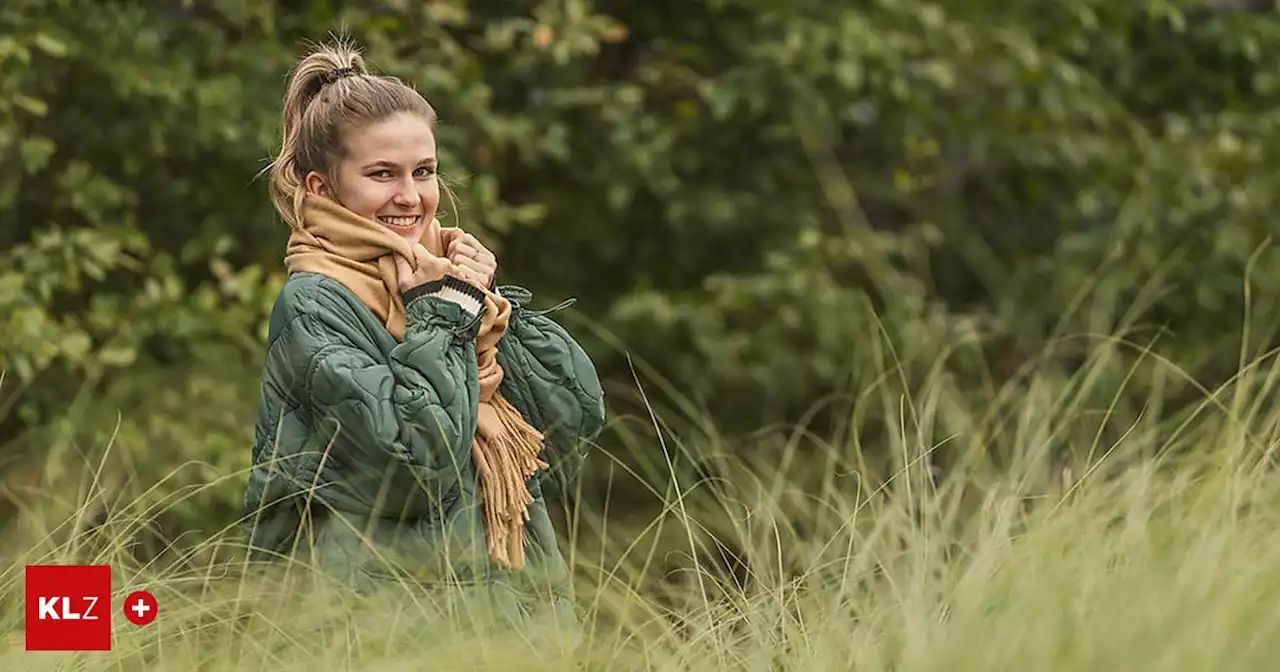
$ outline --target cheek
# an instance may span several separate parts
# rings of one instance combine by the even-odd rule
[[[362,179],[351,179],[339,181],[339,197],[343,205],[355,213],[372,218],[387,200],[380,185],[372,180]]]
[[[432,179],[424,184],[419,190],[419,194],[425,209],[432,213],[436,211],[440,198],[440,184],[438,179]]]

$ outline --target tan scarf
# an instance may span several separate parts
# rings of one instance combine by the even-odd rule
[[[543,438],[497,390],[504,374],[497,361],[497,345],[506,328],[511,310],[509,301],[483,287],[485,306],[476,342],[480,394],[477,431],[473,441],[473,457],[482,489],[488,551],[491,557],[506,569],[521,569],[524,564],[523,535],[528,506],[533,500],[525,483],[537,470],[548,466],[539,459]],[[297,221],[288,243],[285,259],[286,270],[320,273],[341,282],[369,307],[398,341],[404,340],[405,308],[398,287],[395,256],[399,254],[416,267],[417,262],[407,241],[375,222],[360,216],[326,198],[307,193],[301,200]],[[431,255],[442,256],[452,240],[464,234],[459,228],[442,227],[433,219],[420,239]]]

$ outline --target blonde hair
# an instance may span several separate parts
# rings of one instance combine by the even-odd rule
[[[434,125],[436,121],[435,109],[418,92],[397,78],[370,74],[358,49],[345,40],[319,46],[301,60],[294,70],[286,88],[282,113],[282,134],[280,150],[270,166],[269,189],[272,202],[280,216],[292,226],[298,223],[297,211],[304,193],[304,179],[311,170],[332,176],[344,149],[344,136],[352,129],[383,120],[400,113],[420,115]]]

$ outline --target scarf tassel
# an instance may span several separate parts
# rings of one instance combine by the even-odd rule
[[[520,570],[524,565],[523,527],[529,518],[528,507],[534,501],[526,482],[540,469],[548,469],[548,464],[539,458],[544,436],[526,422],[515,408],[503,398],[495,395],[490,401],[481,404],[481,416],[491,415],[502,428],[497,432],[479,432],[473,445],[473,456],[480,476],[488,551],[491,557],[506,570]]]

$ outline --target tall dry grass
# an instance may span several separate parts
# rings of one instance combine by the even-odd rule
[[[657,510],[581,509],[567,514],[567,548],[578,575],[582,628],[563,628],[545,620],[505,628],[472,597],[459,591],[361,598],[310,574],[305,567],[256,568],[240,559],[235,531],[209,536],[154,564],[138,563],[129,546],[159,508],[191,494],[184,491],[138,501],[114,499],[100,468],[72,469],[70,453],[49,454],[50,489],[24,509],[5,534],[0,626],[20,633],[23,563],[89,560],[115,565],[117,598],[143,586],[157,594],[162,612],[155,624],[139,629],[117,617],[115,650],[108,653],[27,653],[13,636],[0,661],[4,670],[407,670],[430,669],[985,670],[1070,669],[1271,670],[1280,650],[1280,484],[1270,466],[1280,415],[1272,406],[1280,370],[1269,356],[1250,360],[1227,386],[1203,391],[1179,412],[1151,410],[1167,403],[1176,366],[1142,354],[1121,359],[1122,339],[1100,339],[1085,367],[1070,375],[1037,366],[977,403],[942,372],[910,389],[886,385],[861,395],[853,407],[873,405],[888,428],[873,448],[854,435],[832,441],[793,429],[732,441],[699,421],[676,425],[657,411],[644,420],[648,435],[615,428],[596,457],[623,477],[648,482]],[[873,450],[895,457],[888,472],[868,466],[862,455]],[[930,469],[933,455],[951,453],[943,479]],[[237,487],[236,474],[206,487]],[[654,467],[667,469],[663,480],[645,477]]]

